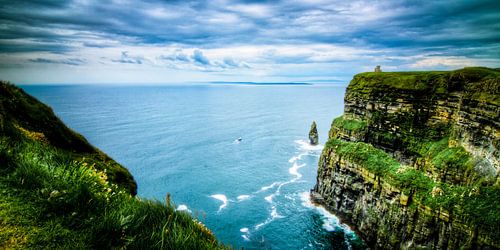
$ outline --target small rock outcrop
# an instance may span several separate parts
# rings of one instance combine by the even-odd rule
[[[309,140],[311,145],[317,145],[318,143],[318,135],[317,126],[314,120],[313,122],[310,129],[309,134]]]
[[[334,120],[319,162],[317,182],[311,194],[312,199],[321,204],[355,229],[371,249],[500,249],[500,139],[500,71],[486,68],[467,68],[449,72],[404,72],[364,73],[356,75],[346,89],[344,115]]]

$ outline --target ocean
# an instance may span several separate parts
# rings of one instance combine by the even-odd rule
[[[266,249],[350,249],[359,243],[359,239],[349,227],[340,223],[336,217],[325,210],[310,204],[308,193],[315,183],[318,159],[327,137],[332,120],[343,113],[343,98],[346,85],[263,85],[241,84],[212,84],[206,83],[153,86],[129,85],[63,85],[57,86],[27,85],[21,86],[27,92],[52,107],[55,113],[71,128],[82,134],[93,144],[130,170],[137,182],[139,197],[163,201],[169,192],[178,209],[191,214],[210,228],[221,242],[236,248]],[[321,145],[309,146],[307,137],[312,120],[317,122]]]

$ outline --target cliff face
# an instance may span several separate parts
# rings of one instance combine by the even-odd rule
[[[313,191],[313,197],[356,229],[369,246],[376,248],[429,248],[442,249],[473,248],[493,249],[500,248],[500,177],[500,150],[500,71],[483,68],[468,68],[450,72],[365,73],[356,75],[347,88],[344,115],[334,120],[329,134],[329,138],[319,162],[317,183]]]

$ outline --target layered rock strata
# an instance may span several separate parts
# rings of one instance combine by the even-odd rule
[[[370,247],[377,249],[415,248],[448,249],[500,249],[500,150],[500,71],[484,68],[466,68],[450,72],[390,72],[364,73],[356,75],[346,90],[344,115],[334,120],[319,163],[317,183],[313,190],[313,199],[341,217],[348,224],[355,228]]]

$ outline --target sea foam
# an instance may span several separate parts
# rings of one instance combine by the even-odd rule
[[[302,205],[309,208],[316,210],[323,218],[323,228],[328,231],[335,231],[337,227],[338,228],[340,227],[346,234],[350,235],[354,234],[353,230],[348,226],[345,224],[340,223],[338,218],[333,214],[326,210],[324,207],[315,205],[311,202],[310,197],[310,193],[308,192],[304,192],[299,194],[302,201]]]
[[[288,162],[291,163],[297,162],[296,161],[301,159],[301,155],[297,155],[299,156],[294,156],[290,158]]]
[[[289,173],[296,176],[297,177],[293,180],[291,181],[294,181],[302,177],[302,174],[299,173],[298,170],[299,169],[305,166],[307,164],[300,164],[300,165],[296,163],[293,163],[293,165],[290,169],[289,167]]]
[[[270,203],[272,203],[272,201],[274,194],[272,194],[267,196],[264,198],[264,199]]]
[[[180,205],[175,209],[178,211],[185,211],[189,213],[193,212],[187,207],[187,205],[182,204]]]
[[[320,151],[322,150],[324,146],[320,144],[316,145],[312,145],[308,142],[305,140],[295,140],[294,142],[298,144],[299,144],[299,148],[302,150],[311,151]]]
[[[255,230],[259,230],[261,227],[266,225],[270,223],[276,219],[284,218],[284,216],[278,214],[276,205],[271,207],[270,217],[267,218],[264,222],[260,223],[255,226]]]
[[[276,206],[273,206],[271,212],[271,217],[273,220],[277,218],[284,218],[284,216],[278,214]]]
[[[240,231],[240,232],[244,234],[241,235],[244,240],[246,241],[250,241],[249,235],[250,233],[248,228],[244,227],[245,228],[241,228]]]
[[[209,196],[211,197],[218,200],[222,201],[222,203],[219,208],[218,212],[219,212],[224,208],[227,206],[228,202],[228,200],[226,196],[222,194],[216,194]]]
[[[282,183],[280,182],[275,182],[271,184],[270,185],[261,187],[259,191],[255,192],[258,193],[263,192],[269,189],[273,188],[278,185]]]
[[[237,198],[238,201],[243,201],[248,199],[252,196],[248,195],[239,195]]]

